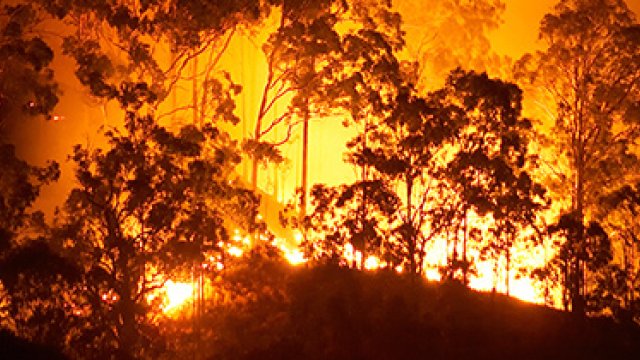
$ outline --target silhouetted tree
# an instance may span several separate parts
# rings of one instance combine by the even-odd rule
[[[617,253],[615,264],[609,265],[612,269],[599,275],[606,283],[599,285],[596,291],[606,302],[607,307],[612,311],[614,315],[622,320],[640,322],[640,257],[637,253],[640,249],[638,214],[640,210],[640,184],[636,183],[624,186],[612,192],[603,198],[599,212],[604,213],[603,224],[609,233]]]
[[[72,281],[74,273],[72,267],[67,265],[42,239],[37,239],[47,231],[42,213],[32,211],[31,207],[39,195],[41,187],[58,178],[59,170],[57,163],[51,163],[45,167],[32,166],[16,157],[14,145],[0,143],[0,327],[10,329],[20,336],[39,343],[45,343],[55,346],[64,345],[64,332],[60,329],[66,329],[68,311],[64,309],[61,289],[66,289],[67,280]]]
[[[502,17],[506,7],[503,0],[485,0],[465,1],[443,0],[398,0],[393,3],[403,18],[403,30],[407,33],[409,55],[419,63],[416,73],[419,90],[435,90],[443,86],[450,71],[458,67],[479,72],[487,72],[493,76],[501,75],[501,66],[509,62],[492,51],[488,34],[499,27],[503,21]]]
[[[283,2],[279,28],[272,33],[263,48],[267,58],[268,74],[256,123],[255,134],[246,144],[255,153],[258,149],[266,159],[282,160],[277,147],[289,139],[294,125],[302,123],[302,169],[300,209],[301,216],[306,214],[308,183],[307,169],[308,165],[309,120],[329,116],[342,116],[352,108],[343,101],[354,102],[354,97],[349,92],[354,90],[356,83],[363,85],[364,78],[356,78],[366,72],[373,75],[367,80],[383,76],[383,69],[371,65],[384,66],[383,61],[374,59],[374,54],[382,55],[396,51],[402,42],[398,14],[392,11],[390,3],[377,0],[339,1],[316,0],[299,2]],[[286,134],[282,140],[274,141],[259,140],[281,123],[286,125]],[[267,123],[265,115],[280,101],[284,99],[287,108]],[[257,164],[254,160],[252,183],[256,182]],[[365,88],[360,91],[362,95],[369,90]],[[393,50],[384,47],[391,46]]]
[[[57,163],[51,163],[47,166],[41,167],[30,165],[16,156],[14,145],[0,143],[0,242],[0,249],[6,249],[25,239],[30,224],[42,224],[42,214],[37,212],[31,212],[31,207],[38,197],[42,186],[56,180],[59,175],[59,168]]]
[[[320,185],[314,186],[311,191],[311,213],[305,217],[303,225],[308,237],[303,244],[305,251],[310,258],[344,264],[349,266],[364,268],[367,255],[373,255],[383,259],[387,258],[388,245],[386,241],[390,235],[395,212],[399,202],[395,195],[382,180],[369,180],[336,187],[328,187]],[[345,262],[344,255],[350,245],[353,258],[351,263]],[[360,256],[359,262],[356,256],[356,250]]]
[[[479,230],[469,220],[470,215],[485,217],[493,224],[495,239],[490,240],[489,248],[497,260],[504,255],[506,262],[506,273],[510,270],[510,253],[517,231],[536,223],[536,212],[542,208],[545,190],[531,179],[527,172],[527,168],[535,165],[528,151],[528,133],[532,123],[521,115],[522,92],[516,85],[497,79],[490,79],[485,73],[479,74],[458,69],[450,73],[445,90],[450,101],[461,109],[463,121],[454,145],[453,155],[447,166],[445,177],[453,194],[451,198],[453,212],[445,216],[452,216],[451,224],[454,238],[452,262],[462,266],[462,275],[465,282],[467,278],[466,272],[470,263],[467,257],[467,249],[470,235],[476,235]],[[461,254],[457,253],[461,242]]]
[[[267,77],[261,96],[252,136],[245,141],[245,147],[253,158],[252,185],[256,188],[258,179],[258,163],[269,161],[280,162],[284,159],[277,148],[289,140],[295,125],[302,123],[304,136],[308,136],[308,122],[311,116],[321,116],[329,111],[323,107],[319,108],[310,102],[313,93],[320,92],[330,74],[330,67],[335,58],[340,52],[340,40],[335,26],[340,22],[345,22],[344,18],[348,12],[348,4],[331,0],[315,0],[313,1],[281,1],[274,10],[278,12],[279,20],[277,27],[269,36],[262,47],[267,61]],[[264,138],[276,128],[284,126],[286,131],[284,137],[271,142]],[[303,159],[303,186],[306,194],[306,154]],[[283,109],[276,114],[275,109],[279,103]],[[273,119],[268,121],[268,114],[274,114]],[[306,152],[307,145],[303,143],[303,152]]]
[[[586,239],[585,231],[592,220],[594,207],[606,189],[618,187],[628,174],[637,168],[637,160],[631,149],[640,134],[638,103],[640,96],[640,56],[637,50],[640,43],[639,27],[632,13],[622,0],[573,0],[558,3],[552,12],[543,18],[540,28],[540,37],[547,46],[544,50],[526,56],[520,61],[521,69],[540,91],[539,102],[549,104],[551,134],[546,139],[553,148],[551,163],[559,164],[549,178],[557,198],[570,203],[565,212],[581,225],[569,239],[568,248],[584,248]],[[570,290],[571,311],[584,313],[585,301],[590,285],[585,282],[591,258],[574,258],[564,286]]]
[[[29,115],[49,115],[51,111],[58,101],[58,88],[53,78],[53,70],[49,67],[54,55],[50,47],[43,39],[37,28],[39,24],[37,8],[29,4],[19,4],[15,5],[3,5],[0,9],[0,56],[3,60],[0,66],[0,141],[5,141],[3,131],[8,121],[15,121]]]
[[[437,215],[442,209],[437,205],[444,194],[440,176],[446,165],[444,158],[446,145],[451,143],[461,120],[459,109],[442,102],[443,99],[436,94],[431,94],[428,99],[418,96],[413,84],[407,82],[401,86],[395,99],[389,103],[389,115],[373,128],[369,135],[368,148],[363,149],[355,148],[352,157],[362,164],[371,168],[371,177],[377,179],[393,192],[398,199],[396,210],[392,209],[386,226],[392,226],[385,244],[385,260],[395,267],[400,264],[412,274],[422,274],[428,243],[442,232],[447,223],[447,217]]]
[[[569,213],[561,216],[556,224],[551,225],[548,230],[553,235],[557,236],[554,244],[558,250],[554,257],[548,263],[542,275],[561,287],[562,295],[562,305],[566,311],[573,302],[572,294],[585,292],[585,309],[597,313],[606,308],[615,309],[609,297],[618,291],[608,287],[607,281],[618,276],[616,268],[610,264],[613,257],[613,251],[610,239],[608,235],[599,223],[592,221],[585,227],[576,213]],[[590,275],[592,282],[589,292],[572,287],[579,283],[584,284],[584,280],[578,281],[575,277],[579,275],[574,271],[576,262],[581,262]],[[579,233],[583,233],[584,241],[580,243],[569,241],[573,237],[578,236]]]
[[[15,3],[11,5],[2,5],[0,12],[0,56],[3,60],[0,66],[0,326],[36,343],[45,343],[58,347],[65,343],[64,334],[68,324],[67,318],[68,312],[60,306],[63,302],[61,289],[66,288],[73,275],[73,270],[40,238],[46,231],[43,214],[31,209],[40,194],[41,188],[59,177],[59,165],[52,161],[43,166],[34,166],[19,158],[14,145],[9,142],[4,130],[11,124],[29,117],[44,115],[49,116],[58,99],[57,85],[53,78],[53,72],[49,66],[53,58],[53,52],[43,40],[39,31],[37,8],[31,4]]]
[[[209,125],[200,129],[189,125],[176,135],[156,124],[151,116],[141,116],[128,113],[124,132],[113,130],[105,132],[110,148],[92,150],[76,146],[72,158],[77,166],[76,175],[77,183],[59,216],[55,238],[69,258],[83,268],[84,281],[82,289],[73,295],[73,305],[82,311],[78,316],[86,322],[78,331],[81,336],[79,346],[102,351],[95,356],[111,354],[122,358],[154,355],[154,337],[157,332],[150,322],[150,312],[158,310],[149,297],[162,286],[170,274],[204,262],[206,252],[218,253],[229,239],[228,228],[233,225],[252,231],[257,213],[257,200],[250,191],[239,188],[228,180],[229,173],[239,159],[226,134]]]
[[[376,252],[380,249],[383,229],[380,218],[388,218],[392,205],[397,201],[382,182],[370,178],[370,165],[356,155],[367,151],[371,130],[391,112],[390,104],[397,93],[397,88],[401,83],[401,64],[398,60],[397,53],[403,45],[398,14],[390,10],[390,4],[381,0],[352,2],[350,10],[355,19],[359,20],[354,30],[341,34],[340,41],[341,55],[331,65],[330,85],[325,87],[322,92],[330,104],[343,117],[345,125],[357,127],[359,135],[347,145],[353,151],[347,160],[358,169],[358,179],[355,183],[334,188],[318,186],[311,191],[311,210],[309,216],[300,225],[304,232],[308,230],[321,237],[312,236],[305,241],[308,250],[318,246],[318,255],[334,257],[348,244],[361,254],[361,268],[369,251]],[[347,227],[333,227],[324,221],[341,218],[337,221]],[[326,231],[332,233],[325,239],[322,234]],[[383,214],[376,218],[377,211]],[[335,245],[324,246],[334,241]],[[376,204],[370,201],[380,201]]]

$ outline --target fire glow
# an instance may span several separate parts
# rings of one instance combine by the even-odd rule
[[[174,315],[184,310],[186,305],[191,302],[198,291],[198,284],[191,282],[168,280],[162,289],[163,299],[162,311],[168,315]],[[488,292],[494,291],[505,292],[503,284],[505,279],[496,276],[491,268],[492,264],[485,262],[478,262],[478,275],[469,277],[469,287],[477,291]],[[545,300],[537,290],[534,281],[527,277],[520,277],[512,273],[509,280],[509,295],[527,302],[542,304]],[[288,246],[283,239],[276,238],[272,244],[280,249],[283,257],[290,265],[295,266],[306,263],[308,260],[300,248]],[[437,258],[443,254],[435,249],[427,259],[427,266],[424,272],[424,277],[431,281],[442,281],[442,276],[434,264],[438,263]],[[359,263],[362,257],[361,251],[354,250],[352,244],[346,244],[343,255],[344,265]],[[364,271],[375,271],[388,266],[377,257],[369,255],[364,262]],[[240,247],[232,246],[226,252],[235,257],[242,257],[246,252]],[[237,241],[245,244],[251,241],[248,236],[242,237],[237,230],[235,236]],[[225,267],[218,261],[216,269],[221,270]],[[403,272],[402,266],[398,266],[394,270],[399,273]],[[298,243],[301,237],[297,237]]]
[[[165,284],[163,288],[165,296],[164,297],[163,306],[162,310],[166,313],[170,313],[174,311],[179,310],[189,301],[192,300],[195,289],[195,285],[190,282],[175,282],[172,280],[168,280]]]

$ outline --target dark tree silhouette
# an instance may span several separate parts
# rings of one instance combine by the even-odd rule
[[[69,351],[77,355],[85,350],[99,358],[108,354],[122,358],[157,355],[162,349],[161,339],[155,340],[158,331],[151,319],[159,304],[150,297],[172,273],[201,264],[207,251],[220,255],[229,239],[227,228],[232,226],[249,231],[256,230],[257,200],[250,191],[239,188],[229,176],[241,157],[228,135],[217,126],[225,122],[237,123],[231,94],[238,91],[237,86],[212,79],[207,83],[208,99],[207,106],[214,112],[210,122],[186,127],[174,133],[159,125],[154,113],[176,82],[176,75],[208,44],[221,40],[226,32],[241,23],[257,19],[261,13],[261,3],[248,1],[223,4],[192,1],[177,10],[178,3],[163,4],[147,3],[133,5],[125,2],[70,3],[53,1],[42,4],[52,14],[75,25],[72,34],[64,39],[64,52],[77,60],[76,75],[95,97],[106,100],[116,100],[125,113],[124,130],[109,130],[105,132],[109,145],[107,149],[91,149],[77,146],[72,157],[77,166],[76,174],[77,184],[59,215],[52,239],[66,256],[82,269],[82,286],[69,294],[78,324],[73,330]],[[176,56],[167,67],[155,56],[154,49],[169,38]],[[89,23],[101,25],[88,27]]]
[[[30,115],[49,115],[51,111],[58,101],[58,87],[53,78],[53,70],[49,67],[54,55],[50,47],[42,38],[37,28],[38,24],[38,17],[37,8],[29,4],[19,4],[14,6],[4,5],[0,8],[0,56],[3,60],[0,64],[0,141],[5,140],[3,131],[8,121],[15,121]]]
[[[228,229],[232,225],[252,232],[257,214],[257,200],[250,191],[239,188],[228,180],[228,174],[239,159],[224,132],[210,126],[199,129],[193,126],[183,128],[180,133],[174,134],[156,124],[150,116],[140,116],[128,113],[124,133],[116,130],[105,132],[111,146],[105,150],[92,150],[76,146],[73,159],[76,164],[77,187],[73,189],[60,215],[54,238],[68,257],[83,268],[83,288],[73,295],[73,305],[82,311],[78,316],[85,321],[84,328],[78,329],[80,334],[91,335],[95,341],[81,341],[81,345],[121,357],[153,356],[155,350],[153,340],[157,331],[150,322],[150,313],[159,309],[148,297],[163,285],[169,275],[205,261],[205,254],[216,255],[230,239]]]
[[[245,149],[253,158],[251,183],[256,188],[258,180],[258,164],[266,161],[280,162],[284,160],[278,148],[291,138],[294,126],[302,123],[304,137],[308,139],[308,122],[311,117],[318,117],[328,112],[327,108],[314,106],[312,98],[317,98],[326,82],[327,77],[331,75],[331,67],[340,52],[340,39],[336,29],[337,25],[348,17],[348,4],[332,0],[315,0],[313,1],[280,1],[275,9],[279,14],[279,22],[277,27],[269,36],[262,46],[267,62],[267,77],[260,100],[253,133],[249,139],[245,140]],[[284,127],[285,135],[280,139],[269,141],[264,139],[277,127]],[[307,191],[306,178],[307,144],[303,144],[303,188]],[[274,109],[279,105],[285,109],[276,114]],[[273,120],[267,119],[269,114],[274,114]]]
[[[455,145],[457,149],[447,168],[445,176],[450,187],[454,194],[455,212],[451,214],[454,240],[453,261],[463,266],[462,270],[463,282],[467,281],[466,269],[469,265],[467,247],[470,236],[478,234],[479,230],[469,223],[470,213],[480,216],[489,215],[494,237],[484,249],[496,262],[504,256],[507,287],[511,263],[511,250],[521,231],[525,228],[535,226],[537,214],[545,205],[545,189],[531,178],[527,170],[535,165],[534,159],[528,152],[531,122],[522,116],[522,92],[516,85],[497,79],[491,79],[485,74],[455,70],[448,77],[446,90],[452,102],[461,108],[463,121]],[[462,242],[462,254],[457,253],[457,245]]]
[[[428,99],[418,96],[413,84],[405,83],[398,90],[396,98],[388,104],[389,115],[373,128],[368,135],[367,148],[353,148],[352,158],[370,168],[370,176],[379,181],[398,198],[395,210],[390,208],[386,227],[390,227],[385,244],[384,260],[394,267],[401,265],[412,274],[423,274],[428,243],[436,236],[440,234],[447,223],[446,216],[437,216],[443,209],[436,205],[444,193],[440,175],[446,165],[443,159],[445,146],[451,143],[461,121],[459,109],[442,102],[443,98],[437,94],[429,94]]]
[[[398,14],[392,11],[386,2],[373,0],[354,2],[349,10],[353,18],[357,20],[355,29],[339,35],[341,53],[331,64],[330,84],[324,87],[321,92],[325,97],[323,104],[328,104],[343,116],[344,124],[358,128],[360,135],[347,144],[356,153],[367,150],[371,129],[386,116],[391,109],[389,105],[395,96],[395,90],[402,81],[399,77],[401,65],[396,55],[403,45]],[[359,177],[357,183],[341,186],[333,189],[322,186],[315,187],[311,192],[311,213],[300,225],[304,233],[311,232],[305,241],[305,245],[312,254],[317,246],[318,256],[337,256],[348,243],[362,254],[359,266],[363,267],[368,254],[379,251],[385,227],[373,213],[380,212],[382,218],[388,217],[396,201],[385,185],[379,181],[370,178],[370,165],[353,155],[348,161],[358,169]],[[325,222],[330,218],[345,226],[332,226]],[[332,232],[326,239],[322,233],[328,230]],[[369,196],[377,199],[370,201]]]
[[[594,218],[593,211],[605,189],[618,188],[627,175],[637,170],[637,159],[631,148],[640,135],[638,103],[640,96],[640,56],[637,50],[640,43],[640,32],[635,17],[622,0],[573,0],[558,3],[552,12],[543,18],[540,28],[540,37],[547,47],[538,53],[525,56],[520,62],[520,71],[539,89],[545,92],[545,96],[538,94],[539,102],[549,104],[551,134],[546,140],[553,150],[550,164],[560,164],[548,178],[557,199],[571,204],[563,211],[580,224],[573,236],[567,239],[569,248],[585,248],[586,237],[585,230]],[[571,310],[580,314],[585,312],[585,299],[592,285],[586,282],[588,275],[585,271],[592,259],[579,257],[576,253],[569,266],[565,286],[570,292]]]
[[[311,191],[311,200],[312,212],[304,218],[304,224],[307,237],[303,244],[306,254],[314,259],[339,263],[358,268],[364,268],[366,256],[373,255],[383,259],[388,257],[387,240],[389,236],[394,214],[399,203],[397,198],[384,182],[377,180],[367,180],[337,187],[328,187],[320,185],[314,186]],[[359,260],[354,256],[351,263],[344,263],[344,255],[349,245],[354,252],[359,251],[361,256]]]
[[[625,185],[610,193],[602,199],[600,210],[603,218],[603,226],[610,235],[612,244],[618,244],[618,254],[616,258],[620,260],[613,264],[608,264],[609,268],[595,275],[598,277],[597,286],[592,297],[592,301],[598,301],[602,303],[597,307],[609,309],[618,318],[624,321],[634,321],[640,324],[640,256],[638,256],[640,231],[637,214],[640,209],[640,183]]]
[[[37,237],[44,235],[45,227],[43,214],[31,209],[40,194],[41,188],[59,177],[58,163],[50,162],[43,166],[34,166],[19,158],[14,145],[9,143],[5,131],[11,124],[36,116],[49,116],[58,99],[58,90],[53,78],[53,71],[49,66],[53,58],[53,52],[43,40],[39,31],[37,7],[27,4],[3,5],[0,9],[0,56],[3,60],[0,64],[0,328],[9,329],[34,342],[51,344],[58,348],[64,341],[63,330],[68,323],[65,311],[53,304],[61,304],[62,299],[59,290],[67,285],[66,280],[72,280],[73,269],[51,250],[47,244]],[[49,298],[56,302],[42,302]],[[47,291],[42,290],[45,284]]]

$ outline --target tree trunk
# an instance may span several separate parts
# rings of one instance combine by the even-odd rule
[[[408,242],[407,246],[408,245],[410,265],[410,270],[412,274],[419,274],[416,264],[416,246],[415,235],[413,232],[409,234]],[[412,216],[412,198],[413,178],[408,174],[406,174],[407,206],[407,221],[406,219],[407,224],[413,227]]]
[[[363,163],[362,170],[362,180],[363,184],[362,191],[362,201],[360,209],[360,221],[362,233],[362,249],[361,268],[364,269],[364,264],[367,254],[367,246],[366,225],[365,227],[366,219],[366,213],[367,195],[366,190],[364,184],[368,177],[367,165]],[[362,147],[363,153],[367,147],[368,120],[365,116],[364,123],[362,141]]]
[[[201,128],[202,126],[198,110],[199,106],[198,93],[198,57],[199,56],[195,55],[192,61],[192,85],[193,119],[193,124]]]
[[[467,253],[468,231],[468,212],[465,208],[464,212],[464,216],[463,237],[463,247],[462,251],[463,265],[463,284],[466,286],[468,283],[468,272]]]
[[[506,290],[506,295],[509,296],[510,294],[510,278],[511,258],[511,253],[509,248],[507,248],[506,253],[506,276],[505,280]]]
[[[303,219],[307,212],[307,203],[308,181],[308,149],[309,127],[309,105],[308,100],[304,102],[305,104],[303,123],[302,155],[302,172],[301,189],[302,187],[301,201],[300,218]]]
[[[118,353],[117,357],[120,359],[135,359],[134,351],[138,336],[136,328],[135,309],[135,303],[133,293],[134,279],[128,266],[128,258],[125,257],[123,262],[123,282],[118,301],[118,306],[120,310],[120,315],[117,341],[118,347]]]
[[[584,233],[584,166],[584,144],[581,138],[582,134],[582,116],[579,116],[578,123],[579,128],[578,135],[576,167],[576,186],[575,199],[577,219],[579,225],[576,242],[573,249],[576,251],[573,272],[574,272],[572,288],[573,292],[572,297],[572,312],[578,315],[584,314],[585,310],[583,284],[584,283],[583,258],[585,242]]]

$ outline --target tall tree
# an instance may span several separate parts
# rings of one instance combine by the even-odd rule
[[[290,138],[294,124],[302,124],[302,193],[300,212],[302,216],[306,213],[308,182],[308,145],[310,120],[330,116],[343,116],[351,110],[343,103],[345,98],[354,99],[346,92],[357,83],[364,83],[353,74],[382,72],[371,65],[384,65],[382,61],[373,59],[373,54],[384,56],[384,52],[393,53],[402,42],[398,15],[392,11],[389,1],[361,0],[351,2],[319,0],[299,2],[283,2],[279,28],[270,36],[263,49],[267,57],[268,77],[264,89],[254,136],[246,144],[280,161],[277,147]],[[282,123],[286,125],[286,136],[276,141],[259,141],[269,132]],[[265,116],[284,95],[289,95],[285,100],[286,109],[268,123]],[[257,166],[254,160],[253,182],[255,186]],[[391,52],[385,46],[394,47]],[[369,90],[363,87],[362,94]]]
[[[0,327],[14,331],[18,335],[39,343],[47,343],[59,348],[65,341],[64,336],[69,312],[58,306],[64,302],[60,289],[66,288],[74,271],[40,237],[44,235],[46,228],[43,215],[32,207],[44,186],[60,177],[58,163],[50,162],[43,166],[33,166],[20,158],[6,131],[15,123],[36,116],[49,117],[58,100],[58,89],[50,65],[53,58],[53,51],[43,39],[39,27],[39,15],[36,7],[29,3],[15,2],[11,5],[3,5],[0,9],[0,56],[3,60],[0,65]]]
[[[68,275],[70,279],[74,272],[60,259],[41,238],[45,234],[44,215],[31,209],[43,186],[57,179],[59,175],[58,165],[54,162],[45,167],[32,166],[16,157],[14,145],[0,143],[0,327],[14,330],[18,335],[40,343],[47,343],[57,347],[64,343],[64,331],[68,312],[54,305],[61,305],[63,301],[60,289],[66,288],[65,279],[61,275]]]
[[[325,97],[330,105],[339,110],[346,126],[352,126],[357,129],[358,135],[347,144],[351,151],[347,161],[355,166],[358,172],[358,179],[355,183],[330,189],[319,187],[312,191],[312,201],[314,209],[307,219],[312,221],[311,226],[318,226],[312,222],[325,217],[321,212],[328,211],[335,214],[336,209],[332,209],[329,205],[336,201],[342,207],[346,205],[353,218],[349,220],[350,224],[347,237],[342,236],[343,240],[342,245],[350,244],[361,256],[361,268],[367,258],[367,253],[372,251],[377,253],[381,246],[379,222],[372,209],[376,209],[385,213],[389,211],[389,205],[396,200],[388,192],[387,186],[379,181],[371,178],[371,166],[359,156],[370,150],[369,144],[373,129],[394,110],[391,105],[402,83],[401,64],[397,57],[397,52],[404,46],[399,15],[392,11],[388,2],[375,0],[365,0],[352,3],[350,10],[353,18],[358,20],[340,36],[341,55],[329,67],[331,85],[324,88],[320,95]],[[382,202],[377,205],[372,198]],[[313,248],[313,241],[306,241]]]
[[[53,77],[53,71],[50,67],[54,54],[50,47],[43,39],[38,29],[39,21],[36,8],[28,4],[19,4],[14,6],[4,5],[0,9],[0,56],[3,60],[0,66],[0,141],[6,141],[4,131],[9,121],[15,121],[25,116],[42,115],[49,115],[58,101],[58,88]]]
[[[230,144],[226,134],[211,126],[184,128],[177,136],[155,124],[152,118],[128,113],[125,132],[110,131],[106,133],[111,148],[92,150],[76,146],[73,159],[77,166],[76,174],[77,186],[71,193],[59,217],[55,238],[65,254],[83,268],[84,288],[73,296],[74,307],[82,310],[79,317],[85,321],[85,327],[80,329],[80,334],[92,333],[96,340],[83,345],[98,347],[120,358],[153,356],[153,328],[149,322],[150,311],[159,311],[150,300],[150,295],[163,285],[169,275],[179,269],[202,263],[206,252],[220,252],[229,239],[229,226],[253,230],[257,213],[257,201],[250,191],[241,189],[228,182],[228,174],[239,159]]]
[[[535,223],[536,211],[542,207],[544,189],[530,178],[526,169],[536,165],[528,152],[528,134],[532,123],[522,116],[522,91],[514,84],[489,78],[486,73],[479,74],[472,71],[457,69],[449,75],[445,89],[450,102],[460,109],[462,120],[444,176],[452,194],[450,198],[452,213],[446,216],[451,216],[451,232],[454,240],[452,262],[461,265],[463,281],[467,281],[467,271],[469,266],[468,249],[470,236],[479,231],[478,225],[470,222],[471,215],[483,217],[488,216],[495,230],[496,238],[491,240],[493,250],[501,249],[495,256],[505,255],[508,273],[510,262],[510,251],[517,224],[526,228]]]
[[[552,134],[546,138],[554,149],[555,164],[554,173],[550,178],[557,199],[569,204],[564,212],[571,215],[581,226],[568,240],[571,248],[584,247],[587,225],[593,219],[593,209],[605,189],[618,187],[638,164],[631,148],[640,134],[640,112],[637,105],[640,98],[640,55],[637,50],[640,43],[640,31],[633,14],[622,0],[573,0],[560,2],[541,22],[540,35],[547,48],[534,54],[525,56],[520,62],[521,67],[535,86],[543,92],[544,97],[537,98],[543,103],[547,100],[551,103],[551,115],[547,124]],[[575,257],[570,263],[568,282],[563,285],[570,290],[571,310],[582,314],[585,309],[584,299],[590,285],[585,282],[589,259]]]
[[[279,20],[277,27],[268,37],[262,48],[267,61],[267,77],[262,93],[255,122],[255,130],[253,136],[246,141],[246,147],[253,156],[252,185],[256,188],[258,179],[258,163],[267,160],[283,161],[277,148],[289,140],[295,125],[302,123],[303,133],[303,152],[307,152],[307,146],[304,141],[308,136],[308,121],[313,116],[320,116],[328,112],[326,108],[314,106],[310,102],[313,93],[318,92],[325,85],[327,76],[331,74],[327,69],[338,52],[340,43],[336,27],[339,22],[343,21],[348,8],[346,3],[331,0],[301,1],[282,1],[277,9]],[[285,133],[283,138],[272,141],[265,141],[265,137],[277,127],[284,127]],[[306,157],[303,155],[303,184],[306,171]],[[277,104],[284,105],[278,114],[274,110]],[[274,115],[272,121],[267,120],[270,114]],[[306,182],[303,186],[306,194]]]
[[[505,10],[505,3],[501,0],[421,0],[415,1],[400,0],[393,3],[403,18],[403,28],[406,32],[407,48],[410,57],[418,61],[420,65],[418,69],[418,85],[421,90],[434,90],[443,86],[449,72],[458,67],[483,72],[488,72],[494,76],[501,74],[500,67],[506,62],[492,50],[488,35],[490,31],[497,29],[502,24],[502,17]]]
[[[606,195],[603,199],[600,210],[603,214],[603,225],[610,235],[612,244],[619,254],[607,273],[598,275],[605,282],[599,285],[596,291],[606,305],[604,307],[609,308],[616,317],[622,320],[640,322],[640,258],[639,254],[640,248],[640,224],[638,220],[638,211],[640,211],[640,183],[626,185]]]
[[[267,2],[246,0],[238,2],[181,1],[155,2],[101,1],[89,3],[50,1],[41,3],[51,14],[72,25],[63,43],[64,52],[76,59],[76,75],[94,96],[104,101],[115,100],[125,113],[123,130],[108,130],[105,134],[109,144],[106,149],[75,148],[72,158],[77,166],[77,183],[58,218],[54,239],[64,255],[82,268],[83,285],[69,296],[79,324],[71,334],[76,342],[71,348],[101,357],[105,354],[120,358],[155,357],[160,350],[152,340],[157,331],[150,319],[160,303],[150,297],[174,271],[202,265],[205,250],[220,255],[228,239],[228,228],[234,226],[253,232],[257,213],[257,200],[250,191],[238,187],[231,175],[240,158],[238,149],[223,128],[225,123],[237,123],[232,96],[240,90],[229,78],[204,76],[202,92],[195,94],[187,109],[193,110],[193,125],[174,132],[159,125],[162,105],[190,65],[197,70],[197,57],[212,47],[222,52],[236,26],[260,19],[265,14]],[[161,56],[161,49],[172,49],[173,55],[170,60]],[[194,72],[191,81],[203,78]]]
[[[401,201],[390,220],[392,231],[386,244],[389,260],[396,265],[401,265],[412,274],[423,274],[428,243],[440,234],[447,222],[446,216],[436,216],[442,209],[436,205],[443,194],[444,189],[439,175],[443,170],[446,145],[451,143],[461,122],[461,111],[456,107],[447,105],[440,93],[430,94],[427,99],[418,95],[414,85],[408,82],[401,86],[395,99],[390,105],[393,109],[388,117],[371,130],[368,147],[352,155],[371,168],[371,177],[378,179],[394,192]]]

